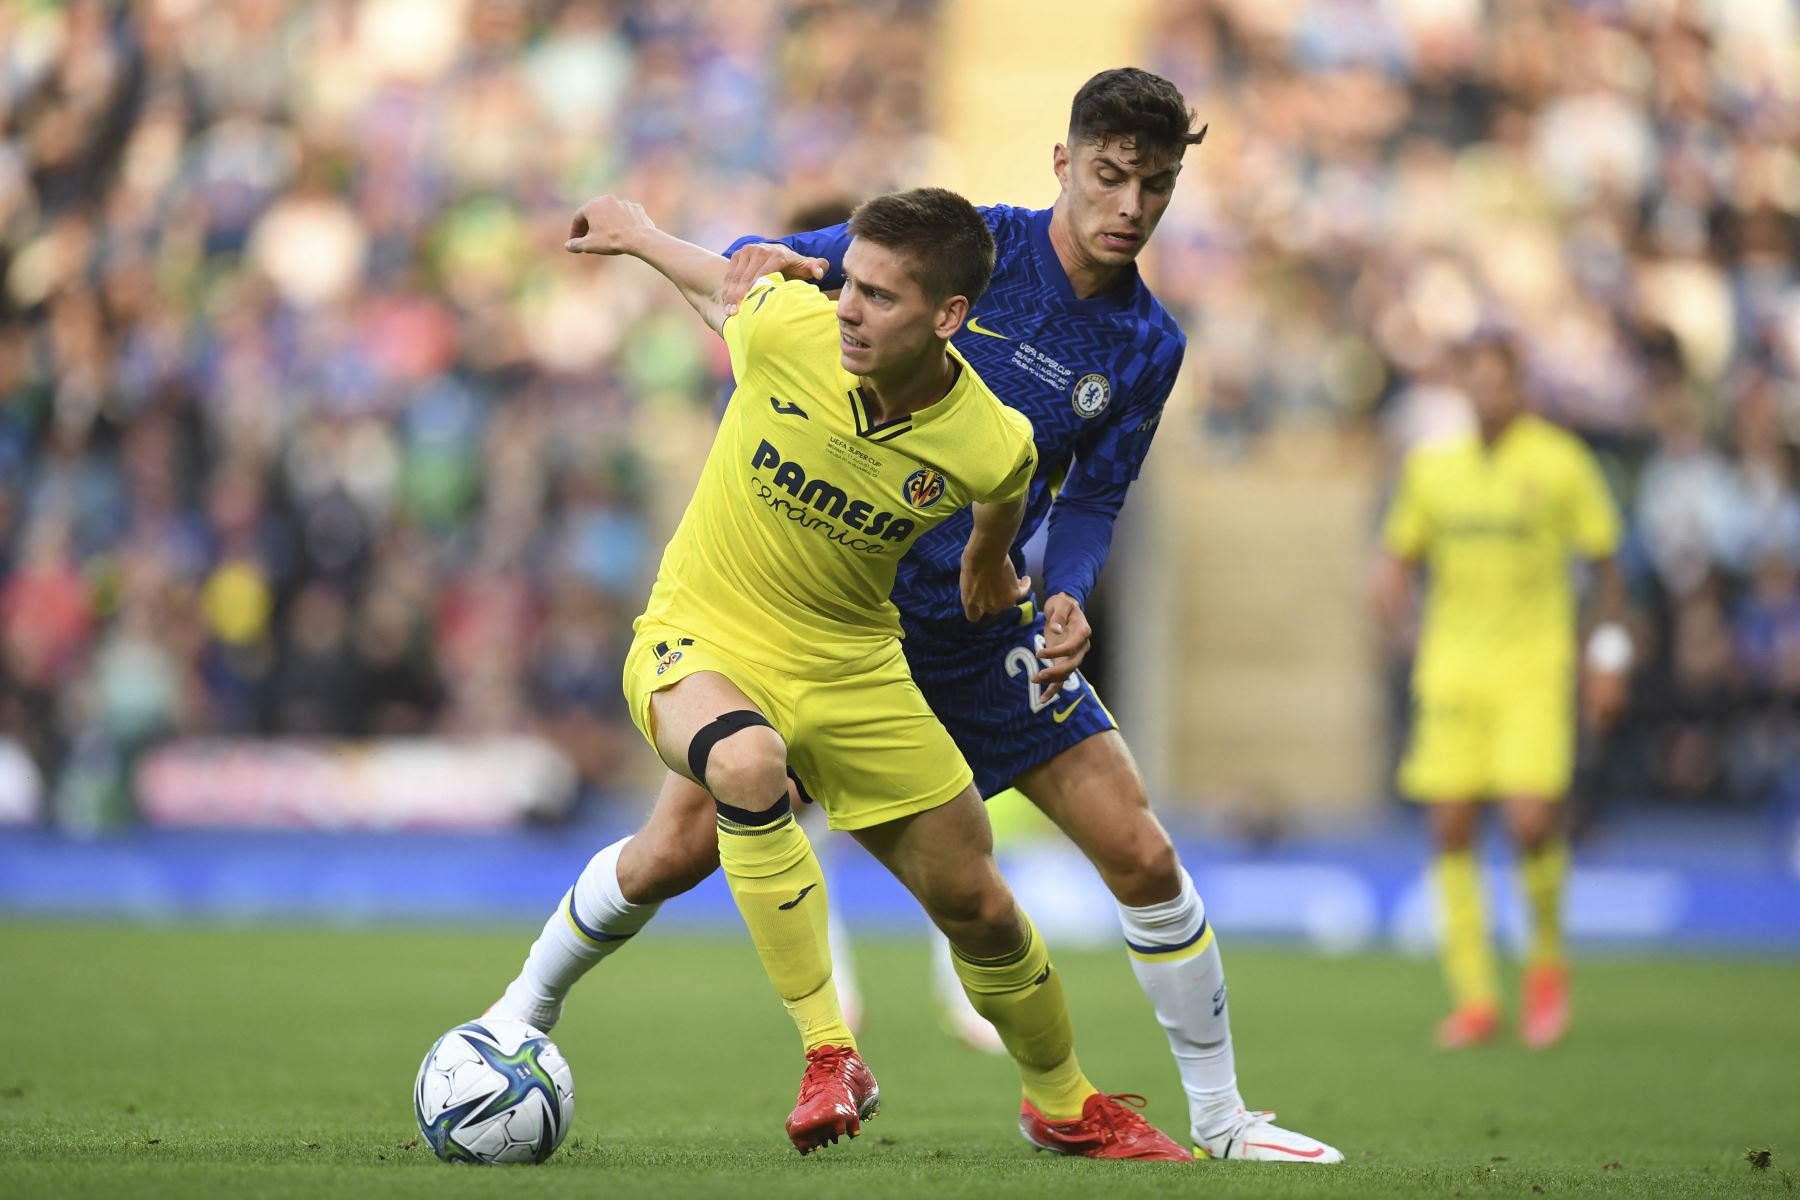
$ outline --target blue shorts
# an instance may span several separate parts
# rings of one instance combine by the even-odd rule
[[[1010,787],[1019,775],[1086,739],[1117,727],[1092,685],[1077,671],[1048,704],[1041,704],[1030,678],[1045,665],[1035,652],[1044,644],[1044,619],[1034,606],[1021,608],[1021,618],[973,625],[949,633],[941,626],[923,627],[903,619],[905,652],[915,683],[974,771],[974,782],[984,799]]]

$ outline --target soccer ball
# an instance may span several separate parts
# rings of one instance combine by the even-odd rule
[[[449,1162],[493,1164],[542,1163],[558,1148],[568,1130],[575,1110],[572,1074],[565,1058],[545,1034],[523,1021],[504,1018],[483,1018],[463,1024],[442,1036],[425,1056],[414,1089],[415,1114],[421,1132],[439,1158]]]

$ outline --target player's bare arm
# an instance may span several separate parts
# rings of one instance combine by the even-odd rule
[[[1030,594],[1030,578],[1018,576],[1010,556],[1010,547],[1022,521],[1026,500],[1023,496],[1017,500],[1002,504],[976,504],[971,507],[974,527],[961,559],[960,588],[965,614],[971,621],[1014,607]]]
[[[1625,621],[1625,581],[1617,556],[1612,555],[1595,561],[1598,577],[1595,622],[1586,650],[1582,691],[1582,715],[1589,727],[1597,731],[1608,730],[1623,713],[1628,698],[1633,649]]]
[[[742,247],[730,256],[721,295],[727,316],[733,315],[757,280],[769,274],[779,274],[789,280],[807,279],[822,280],[830,267],[826,259],[803,256],[790,247],[779,243],[753,243]]]
[[[1410,624],[1412,604],[1414,563],[1384,549],[1378,554],[1372,581],[1372,597],[1376,613],[1387,633],[1397,641],[1403,639]]]
[[[640,204],[608,194],[588,200],[574,216],[565,248],[570,253],[633,256],[645,262],[675,284],[686,300],[714,332],[720,332],[728,314],[720,294],[728,265],[723,257],[658,229]]]

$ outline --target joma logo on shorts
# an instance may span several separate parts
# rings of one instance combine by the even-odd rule
[[[752,456],[750,467],[757,471],[772,469],[769,488],[782,491],[799,503],[793,511],[809,506],[812,510],[843,522],[852,529],[885,542],[902,542],[915,530],[915,522],[906,518],[896,518],[892,512],[879,510],[864,500],[851,500],[845,490],[822,478],[808,478],[804,468],[796,462],[785,459],[769,441],[763,440]]]

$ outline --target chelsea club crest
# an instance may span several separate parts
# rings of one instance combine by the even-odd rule
[[[1110,383],[1102,373],[1090,373],[1080,378],[1074,386],[1072,393],[1072,406],[1077,415],[1085,420],[1098,416],[1107,408],[1111,397]]]

